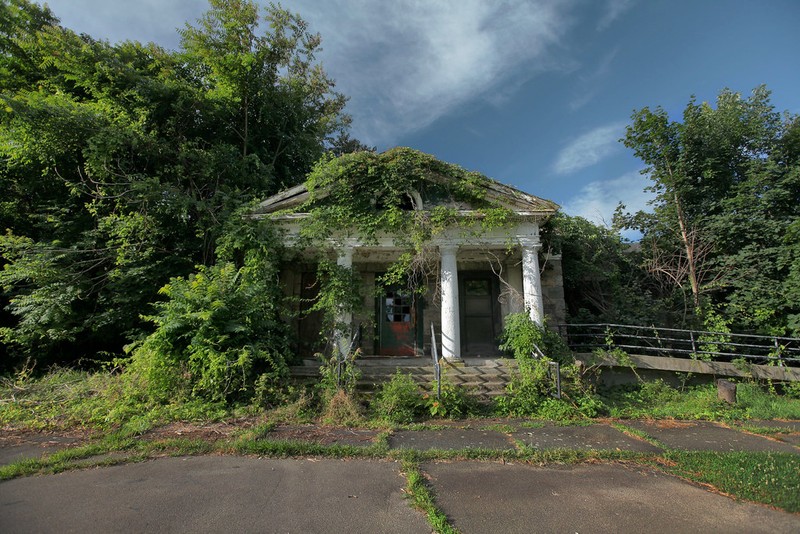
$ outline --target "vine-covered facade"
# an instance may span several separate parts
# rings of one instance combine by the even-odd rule
[[[544,254],[538,228],[558,209],[556,204],[409,149],[393,149],[382,154],[358,153],[322,162],[305,183],[265,200],[256,210],[257,216],[271,219],[282,228],[285,243],[296,252],[280,276],[286,293],[295,304],[293,323],[299,353],[304,356],[323,349],[326,339],[335,338],[341,351],[349,350],[349,340],[355,337],[364,356],[430,356],[433,329],[440,356],[452,362],[467,356],[497,356],[505,316],[527,310],[536,322],[562,322],[565,314],[560,256]],[[349,273],[348,284],[340,285],[331,282],[330,272]],[[334,319],[325,323],[325,311]]]

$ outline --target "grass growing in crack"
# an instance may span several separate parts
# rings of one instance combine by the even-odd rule
[[[515,432],[517,428],[507,424],[495,423],[480,427],[480,430],[487,431],[493,431],[501,433],[509,434]]]
[[[232,452],[240,454],[253,454],[264,456],[283,458],[294,456],[321,456],[333,458],[377,457],[385,453],[382,445],[374,445],[363,447],[337,444],[325,445],[317,443],[294,440],[239,440],[229,445],[228,449]]]
[[[96,464],[89,462],[80,462],[84,460],[118,450],[104,443],[96,443],[57,451],[52,454],[38,458],[22,459],[7,465],[0,467],[0,480],[6,480],[41,473],[56,473],[80,467],[88,467]],[[123,459],[104,459],[97,462],[104,462],[108,465],[126,460]]]
[[[453,527],[449,522],[446,516],[436,504],[434,495],[432,491],[426,483],[424,477],[419,469],[418,462],[411,460],[404,460],[402,464],[402,470],[407,479],[406,492],[414,507],[420,510],[426,514],[428,521],[435,532],[446,534],[457,534],[458,530]]]
[[[730,425],[733,428],[760,435],[778,437],[782,435],[794,434],[796,431],[787,427],[771,427],[761,426],[745,423],[738,423]]]
[[[772,505],[794,513],[800,512],[800,456],[789,453],[735,452],[720,453],[711,451],[680,451],[672,450],[664,455],[668,465],[658,465],[661,470],[698,482],[709,484],[726,493],[743,499]]]
[[[612,422],[611,426],[623,433],[635,438],[638,438],[650,444],[663,450],[667,450],[668,448],[665,444],[654,438],[642,430],[622,424],[618,422]]]

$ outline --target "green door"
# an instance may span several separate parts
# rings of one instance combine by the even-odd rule
[[[461,328],[462,355],[489,356],[498,354],[497,339],[500,332],[499,319],[498,284],[495,276],[489,273],[474,273],[467,272],[459,274],[460,288]]]
[[[378,315],[377,321],[379,326],[379,343],[378,354],[396,356],[415,356],[417,352],[417,347],[422,345],[419,339],[420,330],[417,326],[422,325],[420,299],[410,290],[396,286],[391,286],[386,288],[383,296],[379,298]]]

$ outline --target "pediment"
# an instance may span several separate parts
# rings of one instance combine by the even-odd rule
[[[451,164],[443,163],[428,155],[405,148],[397,148],[380,154],[360,157],[389,158],[394,157],[398,154],[415,156],[415,161],[421,161],[420,165],[428,165],[420,173],[416,167],[412,172],[420,174],[410,184],[405,194],[398,197],[398,208],[412,210],[430,210],[438,206],[443,206],[463,212],[479,211],[488,205],[506,208],[522,216],[536,216],[543,219],[557,211],[559,206],[553,202],[530,194],[477,173],[471,173]],[[285,190],[264,200],[253,212],[258,215],[268,215],[282,213],[300,214],[307,210],[311,204],[324,204],[330,194],[325,187],[315,187],[315,183],[307,182]],[[459,186],[458,180],[463,180],[464,174],[468,175],[470,186],[475,194],[471,197],[458,194],[464,188]],[[363,187],[369,188],[371,183],[368,179],[363,181]],[[376,191],[376,202],[380,202],[380,193]],[[336,159],[346,158],[351,155],[346,155]],[[473,202],[471,198],[480,198]]]

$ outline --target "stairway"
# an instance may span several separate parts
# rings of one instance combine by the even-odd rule
[[[443,380],[468,389],[479,399],[489,400],[505,393],[505,388],[517,366],[516,361],[500,358],[465,358],[463,363],[455,364],[443,362],[441,366],[442,370]],[[398,369],[402,372],[411,374],[412,378],[425,390],[432,390],[434,386],[434,370],[432,361],[426,358],[403,358],[384,357],[380,358],[365,358],[356,362],[361,372],[361,377],[358,384],[360,390],[368,392],[374,390],[375,386],[390,379]],[[302,366],[291,367],[292,377],[311,381],[318,376],[319,362],[307,359]]]

